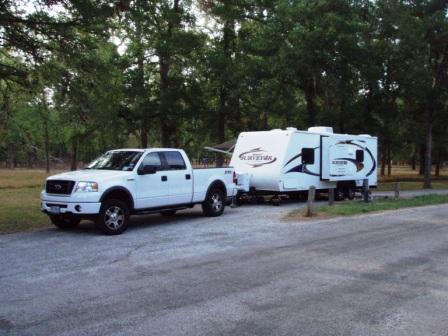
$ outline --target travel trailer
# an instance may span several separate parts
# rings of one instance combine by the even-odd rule
[[[356,190],[362,187],[364,178],[368,180],[369,187],[377,187],[377,138],[366,134],[357,135],[341,134],[335,134],[331,127],[312,127],[305,131],[298,130],[290,127],[285,130],[275,129],[267,131],[244,132],[239,135],[234,148],[230,164],[235,170],[237,174],[240,193],[249,192],[253,194],[289,194],[293,196],[300,196],[301,192],[309,190],[310,186],[315,186],[318,191],[326,191],[330,188],[335,188],[335,199],[347,198],[352,199]]]

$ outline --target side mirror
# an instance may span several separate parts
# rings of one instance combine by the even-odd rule
[[[139,174],[137,175],[142,175],[155,174],[157,172],[157,168],[155,166],[151,165],[146,165],[144,166],[139,168],[137,172]]]

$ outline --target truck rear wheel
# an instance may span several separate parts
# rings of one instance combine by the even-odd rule
[[[61,229],[66,229],[64,230],[76,228],[82,219],[71,217],[65,217],[58,215],[49,215],[49,217],[52,223],[57,227]]]
[[[129,206],[125,203],[121,201],[113,199],[111,199],[103,202],[100,209],[100,212],[96,220],[96,224],[97,228],[105,234],[110,235],[115,235],[120,234],[126,230],[128,226],[129,222],[129,214],[130,216]]]
[[[207,193],[206,198],[202,204],[202,208],[205,215],[210,217],[214,217],[219,216],[223,213],[225,206],[224,192],[220,189],[216,188],[213,188]]]

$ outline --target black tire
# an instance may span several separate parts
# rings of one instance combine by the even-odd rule
[[[336,201],[343,201],[345,198],[345,193],[343,188],[337,187],[334,192],[334,196]]]
[[[214,217],[219,216],[223,213],[225,206],[225,198],[224,193],[221,189],[217,188],[213,188],[207,193],[206,198],[202,204],[202,209],[205,215],[210,217]]]
[[[101,206],[99,215],[97,217],[95,222],[98,229],[107,235],[117,235],[123,233],[127,228],[129,224],[129,220],[130,212],[129,206],[125,203],[121,201],[113,199],[110,199],[103,202]]]
[[[164,216],[171,217],[169,216],[174,216],[176,214],[176,210],[163,210],[165,211],[161,211],[160,214]]]
[[[64,230],[72,229],[76,228],[79,224],[81,220],[80,218],[68,217],[66,217],[58,215],[49,215],[49,217],[52,223],[57,227]]]
[[[353,200],[355,197],[355,189],[352,187],[346,187],[344,190],[344,196],[349,200]]]

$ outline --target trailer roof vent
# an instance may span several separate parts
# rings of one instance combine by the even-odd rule
[[[308,128],[308,132],[321,133],[333,133],[333,129],[332,127],[320,126],[316,126],[314,127],[310,127]]]
[[[289,131],[297,131],[297,128],[293,127],[287,127],[286,130]]]

